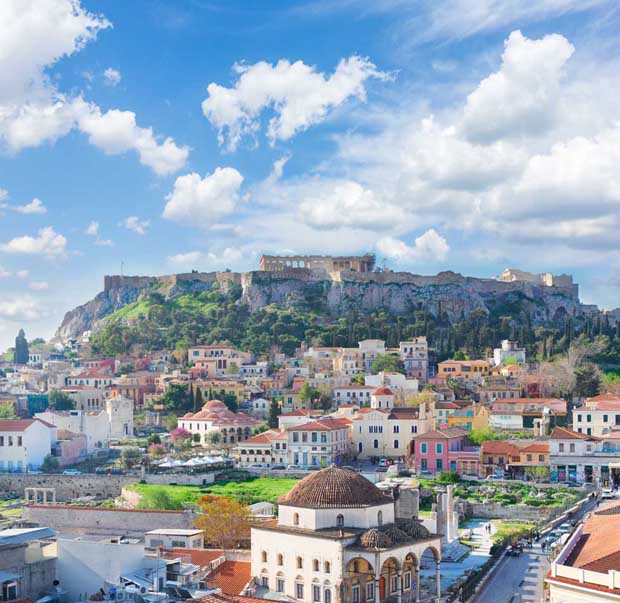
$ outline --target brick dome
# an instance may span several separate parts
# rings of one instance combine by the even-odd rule
[[[330,467],[312,474],[302,480],[291,489],[288,494],[280,498],[279,502],[284,505],[316,509],[341,508],[356,508],[386,504],[392,501],[386,496],[371,482],[359,474],[350,470],[334,467]]]
[[[360,544],[363,548],[372,549],[380,549],[389,548],[393,545],[392,541],[388,535],[375,528],[371,528],[365,532],[360,537]]]

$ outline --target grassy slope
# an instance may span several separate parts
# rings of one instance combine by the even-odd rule
[[[208,494],[236,499],[247,504],[253,504],[257,502],[269,502],[276,503],[279,497],[285,494],[299,481],[291,478],[253,478],[243,481],[223,481],[207,486],[162,486],[147,484],[133,484],[126,487],[141,494],[145,494],[156,489],[164,489],[174,500],[183,504],[193,504],[201,497]]]

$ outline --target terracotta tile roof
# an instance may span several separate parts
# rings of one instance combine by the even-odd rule
[[[189,555],[192,564],[198,565],[202,567],[209,566],[212,561],[224,555],[224,551],[216,549],[205,549],[183,548],[171,548],[170,551],[175,554],[184,555]]]
[[[620,543],[617,538],[610,538],[610,534],[617,534],[620,530],[620,514],[595,513],[584,523],[581,537],[565,561],[565,565],[571,566],[597,572],[606,573],[611,569],[620,570]]]
[[[330,431],[348,428],[350,424],[350,420],[342,418],[327,418],[303,424],[291,426],[286,429],[289,431]]]
[[[371,394],[373,396],[389,396],[394,395],[392,391],[389,387],[380,387],[374,390]]]
[[[566,401],[558,398],[507,398],[509,399],[497,400],[492,404],[493,411],[501,411],[503,406],[507,405],[514,406],[514,410],[505,410],[502,414],[521,413],[530,410],[540,410],[543,408],[548,408],[556,412],[562,413],[566,413],[567,405]]]
[[[50,428],[55,428],[55,426],[41,419],[13,419],[9,420],[0,420],[0,431],[5,432],[22,432],[26,430],[33,424],[36,422],[39,422],[46,426]]]
[[[501,454],[512,455],[519,456],[520,449],[512,443],[508,441],[502,440],[498,440],[496,441],[487,441],[483,442],[481,446],[481,450],[483,454]]]
[[[591,436],[571,430],[567,428],[561,427],[555,427],[550,435],[550,439],[560,440],[569,439],[573,439],[593,441],[600,441],[596,436]]]
[[[620,396],[608,393],[604,393],[585,400],[585,408],[593,410],[620,410]]]
[[[245,588],[252,578],[251,573],[251,563],[248,561],[236,561],[228,560],[221,564],[207,576],[206,580],[208,585],[215,588],[220,588],[224,594],[233,595],[239,595]]]
[[[365,507],[391,503],[392,499],[384,495],[382,491],[367,479],[361,475],[353,471],[336,467],[328,467],[312,474],[301,480],[284,496],[279,499],[280,505],[316,509],[331,509]]]
[[[219,593],[206,596],[198,599],[201,603],[266,603],[264,602],[282,603],[282,601],[278,601],[266,599],[251,597],[231,595],[223,593]]]
[[[467,431],[463,430],[464,429],[457,427],[449,428],[437,430],[430,431],[423,434],[419,434],[415,436],[411,439],[447,439],[461,437],[467,435]]]
[[[315,415],[320,417],[320,413],[316,411],[308,409],[298,409],[300,410],[295,410],[288,413],[284,413],[279,416],[283,417],[306,416]]]
[[[526,452],[545,453],[549,453],[549,442],[537,442],[526,446],[522,450]]]
[[[620,589],[611,589],[601,585],[587,582],[581,582],[577,580],[558,576],[552,577],[549,571],[547,577],[547,581],[561,583],[571,585],[579,588],[580,589],[587,589],[616,595],[620,595]]]
[[[454,402],[438,402],[434,405],[436,409],[446,410],[450,409],[451,410],[457,410],[462,407],[457,404]]]
[[[247,439],[241,443],[245,446],[249,445],[264,444],[268,444],[274,440],[278,439],[282,439],[286,440],[287,438],[285,430],[281,429],[272,429],[259,434],[258,434]]]

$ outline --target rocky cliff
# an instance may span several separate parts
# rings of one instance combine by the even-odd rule
[[[97,329],[105,319],[127,305],[140,300],[142,296],[156,292],[168,299],[188,294],[197,294],[217,288],[224,293],[241,288],[239,303],[247,305],[252,312],[272,304],[282,307],[301,307],[315,310],[333,316],[339,316],[350,312],[365,313],[380,309],[396,314],[404,314],[423,309],[436,316],[441,314],[454,322],[476,310],[494,314],[528,317],[532,325],[545,325],[559,320],[566,316],[580,316],[583,312],[575,286],[552,286],[526,281],[505,282],[496,280],[467,277],[451,272],[428,276],[392,272],[366,273],[345,272],[317,274],[305,269],[292,269],[285,272],[209,273],[190,273],[157,277],[133,277],[113,276],[105,277],[104,290],[92,300],[68,312],[57,332],[57,336],[64,339],[81,335],[84,331]]]

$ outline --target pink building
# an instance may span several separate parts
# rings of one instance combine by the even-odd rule
[[[479,475],[479,447],[468,446],[467,432],[461,428],[455,427],[431,431],[413,437],[410,446],[410,453],[411,463],[418,475],[425,474],[434,475],[441,472],[451,471],[465,475]]]

